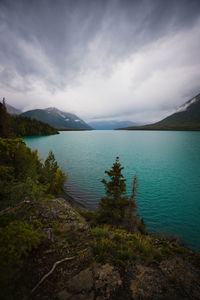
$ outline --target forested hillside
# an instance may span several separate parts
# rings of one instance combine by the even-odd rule
[[[54,128],[52,127],[48,124],[37,120],[22,116],[9,116],[10,120],[10,125],[12,133],[14,133],[15,136],[24,136],[45,135],[58,134],[58,131]]]
[[[54,128],[50,126],[50,125],[37,120],[22,116],[12,115],[8,114],[6,107],[5,100],[4,98],[2,104],[0,101],[0,137],[6,138],[11,137],[33,136],[36,135],[43,135],[58,134],[58,131]]]

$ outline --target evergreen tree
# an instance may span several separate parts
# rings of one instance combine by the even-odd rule
[[[45,183],[48,187],[48,192],[51,194],[57,194],[61,192],[62,188],[67,177],[67,176],[63,171],[59,169],[57,162],[55,159],[55,157],[52,151],[50,151],[48,156],[44,163],[44,164],[42,172],[43,174],[41,178],[42,182]]]
[[[30,117],[18,116],[14,116],[11,115],[9,116],[10,120],[11,131],[13,135],[14,136],[20,137],[23,136],[28,136],[41,135],[58,134],[58,131],[54,128],[49,125],[38,120],[29,118]]]
[[[112,224],[115,225],[121,225],[123,222],[124,218],[125,210],[129,202],[128,200],[128,196],[126,194],[126,185],[124,177],[122,173],[123,168],[119,162],[119,157],[116,157],[116,160],[112,167],[112,169],[104,172],[110,177],[110,182],[103,178],[102,182],[105,186],[106,192],[106,196],[102,198],[101,199],[99,205],[99,221],[102,223]]]
[[[138,232],[145,233],[145,227],[144,220],[139,218],[140,217],[136,214],[137,210],[136,196],[138,187],[138,181],[136,175],[134,176],[133,181],[132,194],[130,198],[126,195],[126,185],[124,177],[122,173],[123,168],[119,162],[119,157],[116,157],[116,160],[111,169],[104,172],[110,177],[110,182],[103,178],[102,182],[105,186],[106,192],[106,196],[100,199],[98,214],[98,219],[99,223],[104,223],[123,227],[129,232]]]
[[[3,98],[2,104],[0,101],[0,137],[7,138],[9,137],[9,116],[7,112],[5,101],[5,98]]]

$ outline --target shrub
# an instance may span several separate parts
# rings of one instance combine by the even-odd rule
[[[30,200],[34,201],[46,195],[50,194],[52,195],[60,193],[65,181],[67,177],[65,173],[57,167],[58,165],[52,152],[50,152],[43,165],[36,150],[32,151],[28,148],[23,140],[19,139],[6,139],[0,138],[0,188],[1,210],[8,206],[13,205],[25,199],[26,197]]]
[[[95,227],[96,226],[98,225],[98,213],[94,211],[85,210],[84,208],[84,210],[79,208],[75,209],[77,210],[79,214],[83,216],[88,223],[90,223],[90,225]]]
[[[91,234],[97,238],[101,238],[103,237],[108,238],[109,236],[109,231],[102,228],[100,228],[96,227],[98,228],[94,228],[91,230]]]
[[[143,262],[148,264],[154,261],[160,261],[162,258],[162,254],[160,250],[153,247],[153,240],[147,236],[143,236],[136,234],[128,234],[122,230],[115,230],[114,232],[110,232],[105,234],[103,229],[98,228],[93,230],[95,239],[92,244],[93,252],[97,260],[102,263],[110,262],[116,266],[124,268],[128,263],[133,262],[137,259]]]
[[[0,255],[1,259],[0,270],[0,282],[1,290],[9,290],[9,284],[11,280],[15,280],[19,274],[20,267],[23,261],[23,257],[27,255],[33,248],[37,248],[41,241],[44,236],[38,232],[40,228],[34,229],[33,226],[25,222],[12,222],[4,228],[0,228]]]

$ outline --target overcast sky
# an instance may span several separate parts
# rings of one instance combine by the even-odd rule
[[[73,112],[87,121],[97,119],[107,119],[128,120],[145,123],[157,121],[174,111],[177,107],[200,92],[200,0],[60,0],[9,0],[0,0],[0,84],[1,98],[5,97],[8,103],[18,108],[25,110],[54,106],[64,111]]]

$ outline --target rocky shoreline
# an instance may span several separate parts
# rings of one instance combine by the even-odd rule
[[[46,237],[38,249],[33,250],[31,254],[25,259],[21,273],[22,275],[16,286],[19,288],[20,284],[26,287],[27,293],[27,299],[36,299],[44,300],[48,299],[57,300],[120,300],[124,298],[128,300],[135,299],[154,299],[173,300],[200,299],[200,256],[192,251],[180,245],[178,241],[168,241],[162,238],[153,238],[149,236],[131,235],[123,231],[116,230],[113,228],[92,229],[82,216],[75,208],[77,204],[73,202],[74,207],[62,197],[35,204],[35,207],[29,208],[27,203],[25,208],[26,212],[31,213],[32,222],[39,222],[43,223],[42,232]],[[102,232],[106,233],[102,240],[113,247],[109,250],[111,254],[113,250],[118,244],[115,243],[116,239],[127,239],[135,248],[135,243],[140,247],[135,249],[135,258],[130,260],[124,257],[125,266],[121,267],[116,264],[111,255],[101,261],[95,249],[94,245],[98,245]],[[120,247],[126,246],[123,241]],[[158,256],[162,251],[162,257]],[[102,248],[101,253],[106,250]]]
[[[62,193],[58,196],[64,199],[73,207],[78,207],[88,209],[84,204],[78,201],[71,195],[65,190],[67,189],[63,189]]]

